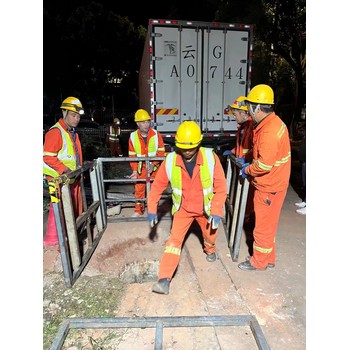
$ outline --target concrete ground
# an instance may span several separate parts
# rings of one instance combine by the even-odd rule
[[[152,293],[151,289],[156,277],[158,267],[170,229],[171,221],[163,219],[157,226],[157,231],[150,231],[147,221],[109,223],[107,228],[94,254],[82,274],[91,276],[105,274],[119,277],[129,282],[127,291],[115,317],[209,316],[240,315],[254,315],[260,325],[266,341],[272,350],[286,349],[291,350],[302,350],[306,348],[306,217],[296,213],[294,204],[300,198],[290,185],[281,213],[276,241],[277,250],[275,268],[262,271],[242,271],[237,266],[248,254],[248,248],[243,234],[238,262],[233,262],[229,250],[223,225],[220,224],[217,245],[218,260],[212,263],[207,262],[199,239],[195,232],[189,232],[183,248],[179,266],[170,286],[169,296]],[[249,327],[241,327],[198,328],[176,328],[166,329],[164,333],[164,349],[182,350],[207,349],[227,349],[249,350],[258,348]],[[153,349],[154,329],[130,329],[125,338],[125,349]],[[60,259],[56,249],[44,251],[44,271],[59,270]],[[123,209],[118,217],[129,216],[133,209]],[[135,278],[136,273],[143,279]],[[117,349],[124,349],[123,344]]]

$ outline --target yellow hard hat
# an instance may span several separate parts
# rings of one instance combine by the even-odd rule
[[[120,124],[120,122],[119,118],[115,117],[113,120],[114,123],[119,124]]]
[[[67,97],[62,103],[60,108],[63,109],[72,111],[80,114],[81,115],[85,114],[84,113],[84,110],[82,104],[78,98],[74,97]]]
[[[263,84],[259,84],[259,85],[254,86],[245,99],[247,101],[251,103],[262,104],[267,104],[271,105],[274,104],[274,93],[271,87],[267,85]]]
[[[135,114],[135,122],[139,122],[144,121],[151,120],[151,118],[149,114],[146,110],[142,109],[138,109]]]
[[[198,146],[202,140],[203,137],[201,133],[200,127],[193,121],[184,121],[178,128],[175,137],[175,144],[178,148],[185,149],[189,149],[194,148]]]
[[[240,96],[229,106],[233,109],[236,109],[246,111],[248,111],[248,107],[246,105],[244,101],[245,101],[246,97],[244,96]]]

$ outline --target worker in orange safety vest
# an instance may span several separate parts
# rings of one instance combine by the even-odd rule
[[[138,129],[130,134],[128,146],[129,152],[129,157],[163,157],[165,154],[165,147],[161,134],[151,127],[151,118],[148,112],[143,109],[138,109],[135,114],[135,121],[138,127]],[[146,195],[146,186],[145,182],[135,182],[135,209],[133,217],[141,216],[144,214],[145,208],[144,202]],[[128,177],[131,179],[146,179],[146,163],[143,161],[138,161],[136,162],[129,162],[132,169],[132,174]],[[154,178],[161,161],[155,161],[151,163],[150,177]]]
[[[203,137],[199,127],[194,121],[185,121],[178,127],[175,138],[175,144],[178,150],[168,154],[165,160],[160,166],[147,198],[148,210],[148,217],[151,227],[158,223],[157,207],[162,194],[170,182],[172,190],[172,211],[173,219],[170,237],[166,244],[160,264],[157,283],[153,286],[152,291],[161,294],[168,294],[171,280],[179,262],[183,241],[193,221],[198,223],[202,232],[204,243],[203,249],[206,255],[206,260],[213,263],[216,259],[216,241],[219,224],[223,215],[223,206],[227,196],[225,175],[220,160],[211,148],[199,147]]]
[[[121,131],[120,126],[120,119],[116,117],[113,120],[113,124],[109,126],[108,127],[107,133],[106,142],[111,151],[113,157],[119,157],[123,156],[119,139]]]
[[[270,86],[263,84],[254,86],[245,99],[249,113],[255,122],[253,141],[253,160],[251,164],[247,163],[244,164],[241,171],[242,178],[247,178],[255,188],[254,197],[255,225],[253,233],[254,240],[253,245],[253,256],[248,256],[245,261],[238,264],[239,268],[245,271],[262,270],[275,267],[276,251],[275,241],[280,214],[288,188],[291,169],[291,152],[289,135],[287,126],[283,122],[273,111],[274,99],[274,92]]]
[[[84,113],[83,107],[79,99],[75,97],[68,97],[61,103],[62,115],[63,117],[59,119],[57,123],[52,126],[45,136],[43,155],[43,172],[47,181],[75,170],[83,164],[82,150],[79,136],[75,130],[79,123],[81,117]],[[72,201],[74,212],[77,218],[82,213],[83,209],[82,199],[80,186],[80,182],[77,178],[70,186],[72,197]],[[56,237],[48,239],[46,236],[44,239],[44,245],[46,246],[58,244],[57,232]],[[54,208],[50,205],[49,214],[49,219],[54,217],[50,213]],[[56,227],[55,224],[48,221],[47,225]]]
[[[247,162],[251,163],[253,155],[253,134],[254,122],[252,118],[248,112],[248,108],[245,103],[245,96],[239,96],[228,108],[232,113],[237,123],[236,144],[232,150],[228,150],[224,151],[223,156],[227,156],[231,154],[235,155],[237,161],[241,162],[243,164]],[[250,184],[247,197],[244,221],[245,228],[246,226],[254,227],[254,210],[253,203],[254,191],[254,187]]]

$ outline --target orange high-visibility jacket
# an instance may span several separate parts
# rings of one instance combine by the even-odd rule
[[[252,158],[253,138],[254,121],[252,119],[250,115],[247,121],[242,124],[238,126],[236,137],[236,146],[232,150],[236,157],[240,158],[245,157],[246,162],[251,162]]]
[[[157,133],[158,141],[158,147],[156,155],[156,157],[160,157],[165,155],[165,148],[163,139],[160,133],[158,132],[156,133],[154,129],[150,128],[148,133],[147,140],[147,144],[145,144],[143,137],[142,138],[139,128],[137,131],[137,135],[139,139],[141,146],[141,154],[146,157],[148,156],[148,146],[150,138],[155,136]],[[136,157],[137,153],[131,140],[131,138],[129,138],[129,142],[128,146],[129,150],[129,157]],[[138,162],[130,162],[130,165],[133,171],[139,170],[138,169]],[[158,165],[159,161],[158,162],[154,162],[153,161],[154,165]],[[145,167],[145,163],[143,163],[143,167]]]
[[[291,167],[291,154],[289,134],[286,126],[280,118],[273,112],[262,120],[259,124],[255,126],[253,140],[253,163],[246,168],[246,174],[253,176],[253,180],[251,182],[255,188],[263,192],[276,192],[288,189]]]
[[[187,171],[181,156],[177,155],[176,162],[176,166],[181,167],[182,181],[182,195],[181,208],[187,212],[191,216],[199,216],[204,215],[204,206],[203,189],[200,177],[200,166],[203,165],[203,157],[199,151],[193,171],[192,179]],[[223,206],[227,196],[226,181],[224,171],[217,155],[214,152],[215,163],[214,170],[213,189],[214,195],[211,202],[211,214],[223,217]],[[147,198],[148,208],[148,213],[157,213],[158,203],[164,190],[168,187],[169,180],[166,169],[166,162],[162,162],[160,166]]]
[[[62,137],[61,133],[59,129],[55,127],[49,130],[45,135],[44,147],[43,151],[44,151],[43,161],[48,165],[55,170],[61,175],[67,167],[57,157],[58,153],[61,149],[63,145]],[[76,133],[76,147],[75,151],[78,151],[80,163],[79,166],[81,166],[83,162],[82,150],[80,141],[78,133]],[[62,128],[68,132],[70,136],[71,142],[74,143],[73,139],[69,132],[66,124],[64,122],[62,117],[58,121]],[[47,178],[50,179],[49,175]],[[44,155],[49,154],[51,155]]]

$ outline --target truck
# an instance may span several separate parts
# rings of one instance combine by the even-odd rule
[[[228,106],[239,96],[245,95],[249,92],[251,81],[253,25],[194,21],[150,19],[140,66],[138,87],[139,107],[149,112],[155,129],[162,134],[165,143],[173,146],[175,142],[175,134],[178,127],[184,120],[194,120],[201,128],[203,136],[202,146],[213,147],[218,154],[224,150],[234,147],[237,124]]]

